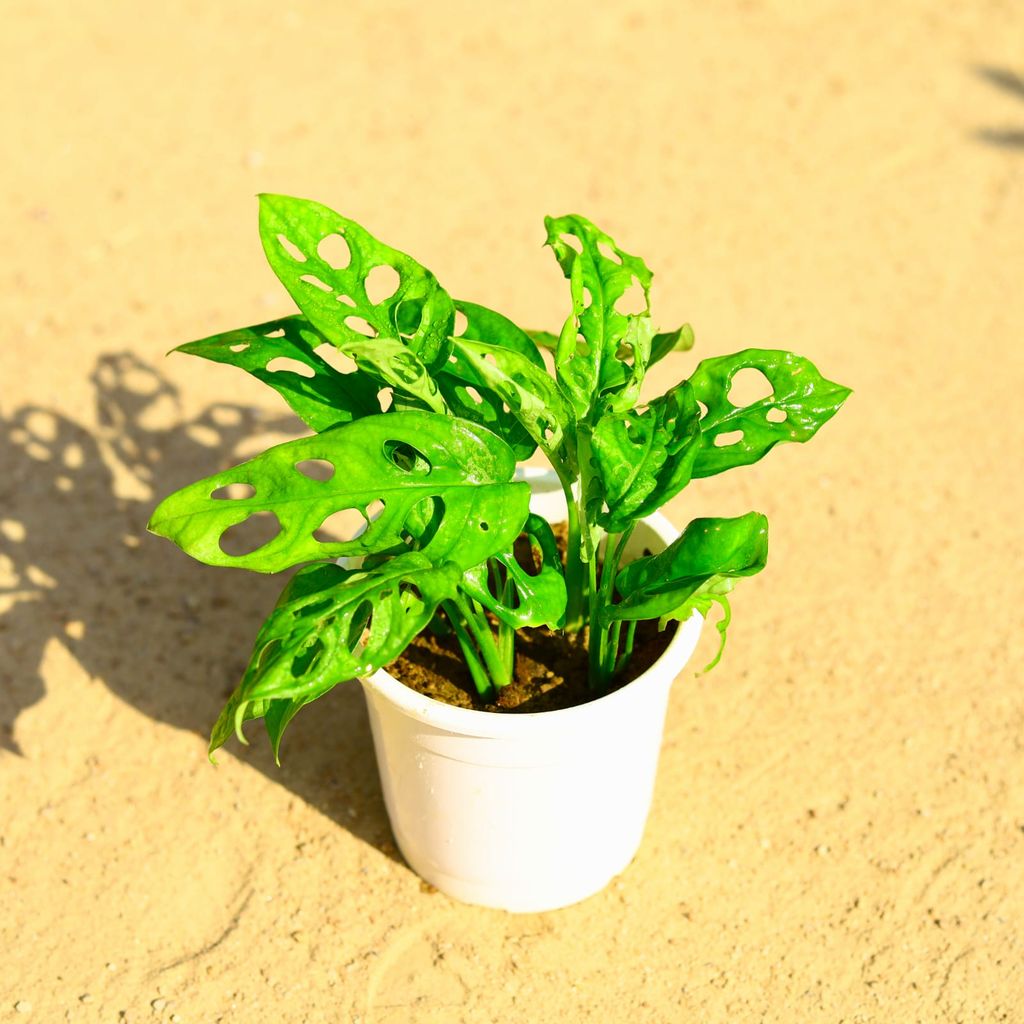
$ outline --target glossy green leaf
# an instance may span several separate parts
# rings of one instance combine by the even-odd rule
[[[197,482],[165,499],[153,514],[149,529],[170,539],[201,562],[273,573],[307,561],[400,550],[405,543],[405,527],[421,502],[430,499],[444,503],[440,523],[422,550],[435,561],[450,560],[467,569],[497,552],[508,549],[520,531],[528,513],[529,489],[525,483],[511,483],[516,461],[510,449],[498,437],[470,422],[425,412],[399,412],[368,417],[322,434],[277,445],[246,463]],[[281,531],[271,540],[247,554],[228,555],[220,545],[223,532],[261,511],[274,514]],[[366,516],[371,505],[379,500],[384,506],[361,535],[347,541],[318,540],[315,534],[335,512],[354,509]],[[330,463],[335,470],[328,480],[312,478],[301,470],[310,459]],[[247,497],[213,497],[214,493],[239,483],[255,490]]]
[[[632,315],[615,308],[631,288],[640,287],[645,315],[649,312],[649,289],[652,276],[644,261],[621,250],[609,236],[583,217],[570,215],[556,218],[546,218],[547,240],[570,284],[574,310],[561,331],[556,349],[556,368],[559,381],[569,396],[579,419],[585,419],[603,391],[621,386],[622,369],[617,363]]]
[[[455,340],[453,353],[459,361],[450,365],[448,373],[463,373],[467,382],[477,381],[494,393],[520,422],[534,442],[552,459],[570,468],[575,465],[575,418],[570,404],[552,376],[515,350],[460,338]]]
[[[315,431],[323,431],[381,411],[377,395],[380,386],[364,372],[339,373],[314,350],[328,341],[303,316],[294,315],[254,326],[233,330],[179,346],[174,351],[198,356],[216,362],[237,366],[276,390],[300,418]],[[308,368],[311,376],[288,367],[269,369],[279,359],[287,359]]]
[[[823,377],[809,360],[787,351],[748,349],[732,355],[705,359],[697,367],[690,380],[696,399],[708,409],[701,420],[702,446],[694,465],[694,478],[710,476],[732,468],[757,462],[779,442],[803,442],[809,439],[837,412],[852,391]],[[772,395],[739,408],[729,400],[730,385],[735,375],[748,367],[761,372],[773,388]]]
[[[284,729],[300,708],[343,681],[370,674],[394,660],[429,622],[440,603],[454,595],[462,573],[452,562],[437,566],[422,552],[407,552],[370,571],[344,569],[335,564],[319,564],[300,569],[260,631],[244,678],[224,709],[211,737],[211,754],[245,718],[265,715],[276,755]]]
[[[524,527],[523,538],[531,546],[535,571],[527,571],[512,552],[498,553],[487,562],[466,571],[461,585],[463,590],[502,621],[516,628],[546,625],[552,628],[560,626],[565,613],[567,594],[563,569],[554,534],[547,521],[535,514],[530,514]]]
[[[455,308],[453,302],[430,271],[405,254],[377,240],[356,223],[317,203],[288,196],[260,195],[260,234],[268,261],[303,313],[327,337],[346,353],[353,344],[365,351],[366,335],[399,340],[430,370],[440,369],[448,359]],[[378,268],[391,268],[381,272],[398,276],[384,283],[381,296],[368,293],[368,278]]]
[[[546,370],[544,360],[530,335],[505,316],[479,304],[459,300],[455,303],[457,311],[465,317],[465,325],[455,333],[457,337],[514,350],[534,364],[538,369]]]
[[[516,352],[541,372],[546,373],[542,358],[536,347],[524,332],[504,316],[477,304],[460,301],[455,304],[466,320],[454,344],[448,363],[437,376],[437,384],[447,404],[454,414],[481,424],[502,438],[512,449],[518,461],[524,461],[532,455],[537,446],[530,433],[500,394],[486,383],[457,343],[461,340],[477,341]]]
[[[608,620],[658,618],[671,614],[695,594],[703,584],[714,577],[750,576],[760,571],[766,563],[768,537],[766,516],[752,512],[736,518],[705,518],[693,520],[678,539],[659,554],[639,559],[623,567],[616,578],[616,587],[622,600],[604,611]]]
[[[691,325],[687,323],[674,331],[655,334],[652,343],[649,365],[653,365],[670,353],[674,351],[684,352],[692,349],[696,339]]]
[[[699,410],[690,385],[684,382],[655,399],[645,409],[623,413],[608,412],[595,425],[591,441],[592,460],[602,487],[603,506],[598,515],[599,525],[613,533],[621,532],[632,522],[657,510],[684,488],[690,479],[693,463],[700,449]]]

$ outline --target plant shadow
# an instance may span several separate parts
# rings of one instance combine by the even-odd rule
[[[975,74],[996,88],[1024,102],[1024,77],[1005,68],[981,65],[974,68]],[[985,128],[975,131],[975,138],[991,145],[1011,149],[1024,149],[1024,125],[1000,128]]]
[[[176,388],[154,368],[128,352],[100,356],[92,375],[98,427],[89,429],[54,409],[27,404],[0,418],[0,643],[6,654],[0,666],[0,747],[19,754],[13,733],[16,717],[46,693],[40,664],[51,640],[64,644],[87,672],[152,719],[206,736],[225,699],[241,676],[256,632],[284,583],[281,578],[199,565],[144,529],[156,501],[181,486],[256,454],[248,445],[259,435],[303,433],[302,423],[290,416],[268,417],[258,410],[228,402],[213,404],[194,417],[183,417]],[[282,769],[275,766],[265,736],[251,724],[252,747],[232,750],[242,759],[399,864],[379,787],[368,721],[359,685],[342,685],[293,723],[284,742]]]

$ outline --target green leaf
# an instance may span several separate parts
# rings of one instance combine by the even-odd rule
[[[484,386],[494,393],[522,425],[530,437],[550,458],[567,467],[575,467],[575,418],[570,404],[556,382],[546,372],[514,349],[455,338],[453,353],[458,361],[449,365],[447,372],[453,375],[461,374],[465,382]]]
[[[810,361],[786,351],[757,349],[748,349],[732,355],[706,359],[699,364],[690,379],[696,399],[708,409],[701,420],[702,446],[693,469],[693,478],[707,477],[735,467],[755,463],[780,442],[803,442],[809,439],[836,413],[850,393],[850,389],[823,378]],[[774,389],[772,395],[739,408],[728,399],[731,382],[736,373],[747,368],[759,370]]]
[[[695,342],[694,332],[691,325],[687,323],[674,331],[656,334],[653,339],[649,365],[652,365],[662,359],[671,352],[676,351],[684,352],[692,349]]]
[[[530,335],[505,316],[479,304],[458,300],[455,304],[458,312],[462,313],[466,320],[465,327],[457,333],[457,337],[510,349],[522,355],[538,368],[546,371],[544,360]]]
[[[242,681],[226,706],[212,732],[210,754],[247,718],[264,716],[277,757],[283,730],[301,707],[321,696],[342,681],[368,675],[394,660],[429,622],[440,603],[454,595],[462,572],[452,562],[437,566],[422,552],[407,552],[370,571],[345,569],[335,564],[318,564],[299,570],[258,635],[250,662]]]
[[[294,315],[261,324],[230,331],[178,346],[174,351],[194,355],[216,362],[238,366],[277,391],[299,417],[314,430],[320,432],[364,416],[381,413],[377,395],[379,386],[364,372],[340,373],[316,353],[315,349],[328,341],[303,316]],[[272,370],[267,367],[283,357],[311,369],[311,376],[286,368]]]
[[[663,616],[659,622],[659,629],[663,630],[669,621],[686,621],[696,610],[705,620],[715,603],[721,607],[723,615],[716,623],[716,628],[719,634],[719,647],[713,659],[701,671],[700,675],[711,671],[721,660],[726,645],[728,628],[731,622],[731,607],[727,595],[735,584],[735,580],[727,577],[714,576],[701,585],[681,606]]]
[[[767,518],[759,513],[752,512],[736,518],[705,518],[693,520],[680,537],[661,553],[636,560],[621,569],[616,579],[616,587],[622,600],[604,611],[608,620],[658,618],[672,613],[693,596],[703,584],[714,577],[737,577],[754,575],[765,566],[767,555]]]
[[[497,391],[489,387],[459,346],[458,340],[473,340],[516,352],[546,376],[543,360],[535,346],[524,332],[504,316],[477,304],[459,301],[456,308],[465,316],[466,323],[455,343],[447,365],[437,376],[437,384],[449,408],[457,415],[485,426],[509,444],[519,462],[529,458],[536,449],[536,443],[518,417]]]
[[[525,570],[513,552],[502,552],[485,562],[466,571],[461,586],[464,591],[506,624],[518,628],[546,625],[553,629],[560,627],[566,610],[567,594],[563,569],[554,534],[548,522],[541,517],[531,513],[524,527],[522,539],[529,543],[537,570],[531,572]],[[509,583],[514,593],[506,597],[506,587]]]
[[[616,310],[616,305],[632,286],[639,286],[642,291],[645,317],[649,312],[649,289],[652,276],[644,261],[621,250],[611,238],[582,216],[570,215],[556,218],[546,218],[547,240],[570,284],[574,310],[562,330],[556,348],[556,368],[559,381],[571,399],[578,418],[584,420],[602,393],[621,386],[623,370],[617,365],[632,315]]]
[[[526,333],[538,348],[549,350],[553,352],[557,349],[559,335],[552,332],[540,330],[527,330]]]
[[[528,514],[529,489],[526,483],[511,483],[516,461],[507,445],[488,431],[467,421],[425,412],[411,411],[370,416],[319,435],[278,445],[249,461],[191,485],[165,499],[152,515],[150,530],[175,542],[198,561],[270,573],[308,561],[402,550],[406,542],[406,527],[423,501],[444,503],[438,526],[421,550],[435,561],[452,560],[465,569],[512,545]],[[229,555],[221,547],[222,533],[260,511],[274,514],[281,532],[249,554]],[[355,509],[367,517],[369,507],[378,500],[384,507],[361,535],[348,541],[318,540],[313,534],[336,512]],[[310,460],[328,461],[334,470],[329,479],[313,479],[299,467]],[[233,484],[246,485],[255,492],[246,497],[213,497],[214,493]]]
[[[690,479],[693,463],[700,449],[699,410],[690,385],[684,382],[655,399],[643,411],[631,410],[624,413],[608,412],[596,423],[591,440],[592,459],[602,486],[603,507],[598,514],[598,523],[611,533],[621,532],[632,522],[657,510],[684,488]]]
[[[340,349],[362,363],[372,350],[368,340],[392,339],[411,353],[427,370],[436,371],[447,362],[455,310],[453,302],[431,273],[409,256],[378,241],[361,226],[318,203],[286,196],[260,195],[260,235],[270,265],[309,321]],[[397,286],[389,296],[371,296],[366,289],[369,276],[379,268],[389,268],[397,277]],[[376,363],[374,370],[386,371],[388,362]],[[385,382],[400,386],[384,376]]]

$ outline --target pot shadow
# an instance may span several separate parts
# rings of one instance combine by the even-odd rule
[[[91,430],[52,408],[27,404],[0,418],[0,643],[6,654],[0,665],[0,746],[18,755],[13,726],[18,715],[45,695],[41,663],[50,641],[62,643],[88,673],[152,719],[206,736],[224,701],[242,674],[257,628],[276,600],[284,578],[200,565],[144,529],[156,501],[178,488],[253,455],[256,435],[298,435],[306,430],[294,416],[267,417],[258,410],[229,402],[215,403],[192,418],[183,418],[177,389],[153,367],[127,352],[100,356],[92,375],[98,426]],[[284,740],[283,768],[277,768],[258,722],[248,727],[252,748],[233,747],[232,752],[398,863],[379,785],[365,705],[358,684],[349,683],[297,717]]]
[[[991,66],[978,66],[973,69],[975,74],[996,88],[1024,102],[1024,77],[1007,69]],[[977,140],[1002,148],[1015,149],[1024,149],[1024,125],[1011,127],[978,129],[974,134]]]

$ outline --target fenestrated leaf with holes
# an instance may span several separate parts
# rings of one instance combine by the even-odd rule
[[[751,348],[728,356],[708,358],[699,363],[689,381],[696,398],[707,410],[701,419],[701,448],[695,460],[692,476],[696,478],[707,477],[735,467],[754,463],[763,457],[779,442],[806,442],[834,415],[851,393],[850,389],[825,379],[809,360],[786,351]],[[736,374],[748,367],[760,371],[774,390],[772,394],[745,406],[734,405],[729,398],[730,385]]]
[[[516,459],[504,441],[474,423],[429,413],[410,411],[366,417],[322,434],[281,444],[236,467],[201,480],[166,498],[155,511],[148,528],[177,544],[201,562],[271,573],[313,560],[403,550],[406,522],[425,497],[443,502],[442,520],[422,551],[437,564],[450,560],[465,569],[512,545],[528,515],[529,487],[512,481]],[[229,556],[220,543],[225,531],[257,513],[273,513],[281,532],[255,551]],[[318,540],[315,534],[328,517],[348,508],[364,512],[377,500],[384,506],[362,534],[348,541]],[[311,460],[330,462],[336,470],[329,480],[310,479],[296,465]],[[219,499],[211,495],[232,484],[246,484],[255,491],[247,497]]]
[[[649,314],[649,291],[652,275],[643,260],[620,249],[611,237],[580,215],[568,215],[555,218],[546,217],[547,240],[570,284],[573,308],[560,333],[555,355],[558,380],[570,398],[579,419],[586,419],[604,392],[617,390],[635,378],[632,369],[625,373],[621,361],[631,359],[633,354],[621,352],[632,315],[615,308],[631,288],[639,288],[643,306],[640,316]]]
[[[518,551],[500,553],[465,573],[461,585],[464,591],[503,622],[516,628],[545,625],[554,628],[560,627],[564,616],[567,595],[563,569],[552,527],[540,516],[531,513],[527,520],[520,543],[527,543],[530,549],[527,561],[533,561],[533,572],[522,566]]]
[[[407,388],[412,377],[419,383],[414,393],[437,411],[444,411],[443,404],[429,397],[436,394],[429,372],[440,370],[448,358],[455,305],[431,272],[407,255],[377,240],[358,224],[315,202],[282,195],[260,195],[260,234],[268,262],[309,321],[333,343],[362,365],[374,350],[368,339],[391,339],[412,354],[397,381],[391,379],[390,366],[400,353],[393,345],[387,359],[378,359],[366,368],[392,386]],[[368,277],[377,267],[390,267],[399,279],[392,295],[370,297],[367,287]]]
[[[598,513],[597,522],[610,532],[617,533],[627,529],[631,523],[659,509],[689,483],[694,461],[700,449],[699,411],[691,386],[684,382],[651,401],[645,409],[606,413],[594,428],[591,443],[592,458],[601,484],[604,508]]]
[[[253,326],[237,329],[178,346],[174,351],[199,356],[215,362],[238,366],[277,391],[299,417],[312,429],[319,432],[381,411],[377,396],[379,384],[367,374],[357,369],[350,373],[340,373],[314,351],[328,340],[303,317],[294,315]],[[309,375],[290,368],[272,369],[273,364],[280,359],[293,361],[309,369]]]
[[[277,758],[284,728],[299,709],[343,681],[370,674],[394,660],[431,619],[442,601],[454,596],[461,574],[454,562],[436,566],[424,552],[406,552],[369,571],[345,569],[333,563],[307,566],[295,575],[259,633],[244,677],[225,707],[211,734],[210,755],[235,731],[241,737],[241,723],[249,717],[264,717]]]

